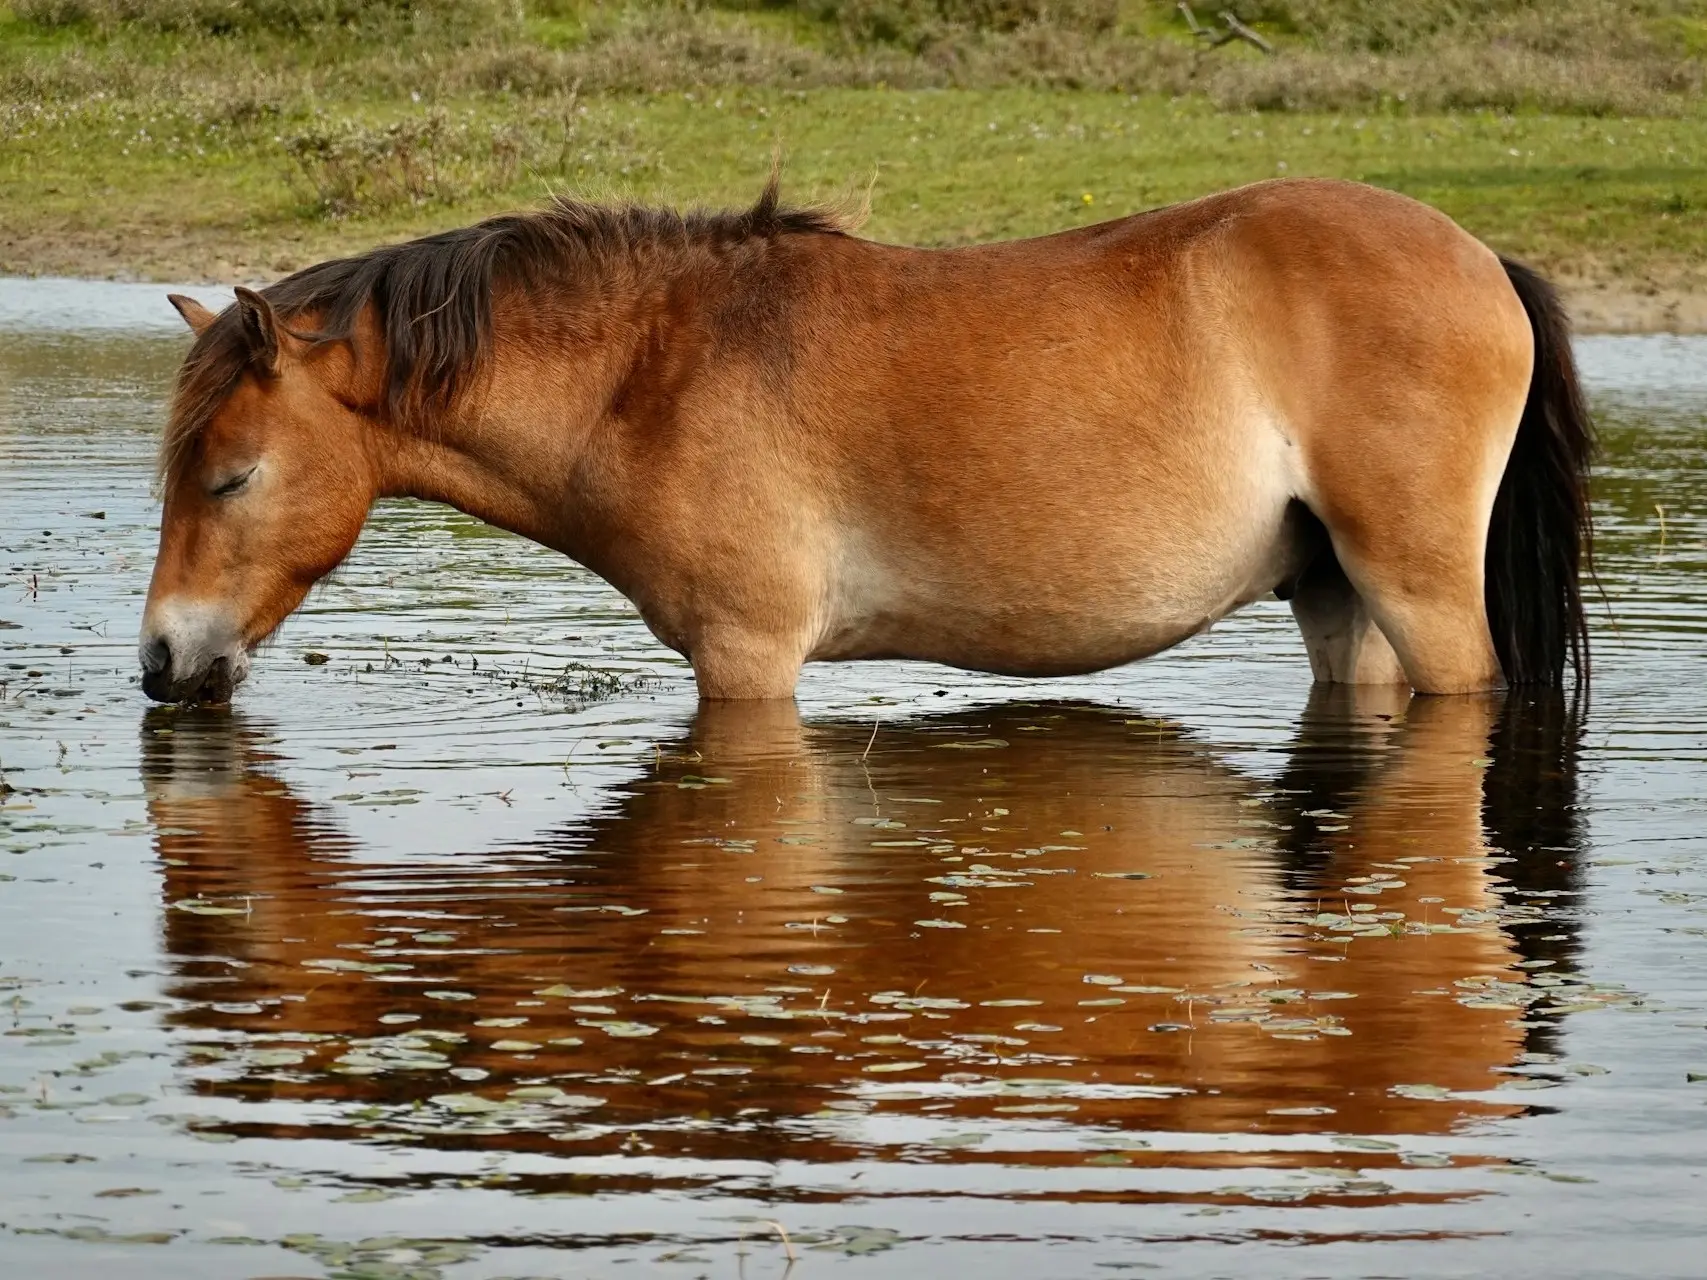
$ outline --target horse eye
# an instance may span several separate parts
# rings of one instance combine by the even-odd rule
[[[213,495],[217,497],[231,496],[241,490],[248,482],[256,469],[252,467],[246,471],[228,480],[212,490]]]

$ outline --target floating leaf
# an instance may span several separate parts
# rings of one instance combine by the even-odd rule
[[[900,1234],[892,1229],[858,1226],[837,1227],[831,1238],[811,1246],[815,1250],[840,1252],[852,1256],[857,1256],[886,1251],[895,1247],[901,1240]]]
[[[603,999],[613,997],[624,993],[622,988],[609,987],[580,989],[564,985],[557,985],[533,991],[533,995],[577,999]]]
[[[1397,1096],[1420,1100],[1451,1100],[1452,1090],[1443,1086],[1431,1084],[1400,1084],[1391,1087],[1389,1092]]]
[[[950,1148],[957,1148],[977,1146],[987,1141],[989,1137],[987,1133],[967,1132],[942,1135],[929,1139],[929,1145],[937,1147]]]
[[[512,1104],[472,1094],[448,1094],[433,1096],[430,1100],[433,1104],[457,1114],[486,1114],[508,1109]]]
[[[656,1034],[659,1028],[655,1026],[638,1022],[621,1020],[585,1020],[578,1020],[580,1025],[598,1028],[616,1038],[643,1038]]]
[[[197,898],[181,900],[172,904],[173,908],[187,913],[210,916],[244,915],[249,914],[249,908],[245,906],[232,906]]]

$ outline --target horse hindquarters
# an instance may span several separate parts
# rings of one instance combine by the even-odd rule
[[[1300,580],[1292,602],[1319,681],[1380,684],[1405,679],[1420,693],[1453,694],[1498,688],[1507,680],[1557,679],[1571,626],[1566,581],[1574,591],[1576,527],[1568,518],[1581,479],[1573,455],[1542,475],[1535,462],[1562,458],[1571,433],[1546,406],[1559,378],[1545,373],[1559,359],[1543,305],[1515,295],[1489,253],[1485,267],[1445,281],[1441,289],[1414,286],[1381,325],[1327,336],[1337,375],[1305,426],[1310,492],[1301,495],[1326,528],[1332,546]],[[1490,609],[1503,628],[1499,644],[1490,625]]]
[[[1498,489],[1490,508],[1482,499],[1487,477],[1459,492],[1442,492],[1433,509],[1407,512],[1389,526],[1386,559],[1377,561],[1353,548],[1347,568],[1367,595],[1368,608],[1347,583],[1339,597],[1332,573],[1320,571],[1299,595],[1307,601],[1356,599],[1333,614],[1351,638],[1339,658],[1352,663],[1351,682],[1391,679],[1401,669],[1420,693],[1463,693],[1505,684],[1561,686],[1569,664],[1580,689],[1588,677],[1588,634],[1579,581],[1592,545],[1586,481],[1595,443],[1571,354],[1568,319],[1551,285],[1522,264],[1500,260],[1524,311],[1534,344],[1531,372],[1514,436],[1505,425],[1510,415],[1488,407],[1490,439],[1511,444],[1499,452]]]

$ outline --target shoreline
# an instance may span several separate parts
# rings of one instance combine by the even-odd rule
[[[1707,333],[1707,289],[1674,288],[1618,282],[1575,283],[1567,279],[1556,283],[1577,334],[1662,334],[1695,335]]]

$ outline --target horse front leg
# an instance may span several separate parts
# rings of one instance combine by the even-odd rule
[[[773,630],[739,624],[721,623],[707,627],[693,639],[689,655],[702,701],[792,699],[809,644],[803,630]]]

